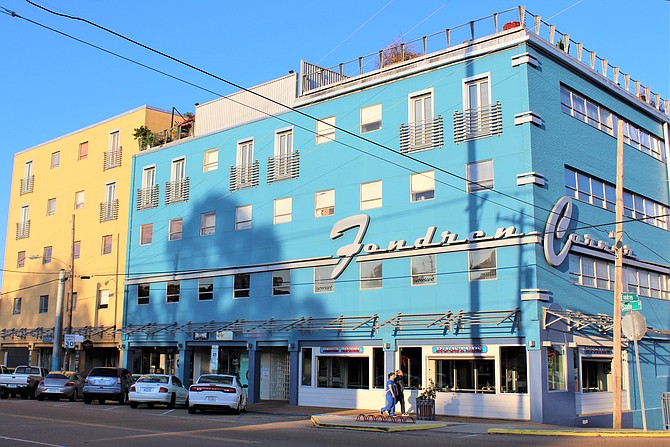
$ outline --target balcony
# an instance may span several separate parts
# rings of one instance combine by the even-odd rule
[[[436,148],[443,146],[443,123],[442,116],[438,116],[432,119],[415,123],[403,124],[400,127],[400,152],[404,154],[412,152]]]
[[[150,132],[147,136],[139,140],[140,150],[161,146],[168,143],[192,136],[194,135],[195,116],[187,117],[180,123],[168,129],[153,133]]]
[[[106,202],[100,202],[100,210],[99,221],[102,222],[116,220],[118,219],[118,212],[119,204],[118,199],[114,199],[114,200]]]
[[[21,195],[33,192],[34,184],[34,175],[32,175],[25,178],[20,179],[20,195]]]
[[[145,188],[138,188],[137,193],[137,201],[136,208],[138,211],[147,209],[156,208],[158,207],[159,197],[159,187],[160,186],[156,185],[151,187]]]
[[[103,170],[106,170],[121,166],[122,158],[122,147],[118,147],[117,149],[111,150],[106,151],[103,155]]]
[[[250,187],[257,187],[259,184],[259,163],[256,159],[251,165],[245,165],[231,166],[230,171],[230,192]]]
[[[478,108],[454,112],[454,143],[459,143],[485,137],[502,134],[502,115],[500,102],[496,102],[495,104]]]
[[[28,238],[30,234],[30,220],[25,221],[17,223],[16,226],[16,240],[21,239]]]
[[[188,177],[181,180],[166,182],[165,191],[166,191],[165,200],[166,205],[172,204],[174,203],[185,202],[189,200],[189,190],[190,180]]]
[[[272,157],[268,158],[267,178],[267,182],[270,183],[281,180],[299,178],[299,151],[295,152],[287,155]]]

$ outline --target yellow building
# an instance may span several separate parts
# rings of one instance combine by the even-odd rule
[[[115,330],[121,329],[123,312],[123,286],[130,193],[130,175],[133,155],[140,151],[139,142],[133,136],[135,129],[143,125],[156,132],[171,127],[171,113],[144,106],[15,154],[8,219],[5,259],[0,307],[0,364],[11,366],[29,363],[51,368],[53,339],[57,315],[57,298],[59,286],[59,270],[65,270],[62,319],[63,333],[79,335],[75,348],[66,351],[64,368],[86,371],[95,366],[114,366],[120,363],[121,334]]]

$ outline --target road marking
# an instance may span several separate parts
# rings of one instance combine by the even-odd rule
[[[171,413],[175,411],[176,410],[172,409],[167,411],[166,411],[163,413],[161,413],[161,416],[170,414]]]
[[[104,410],[101,411],[112,411],[119,408],[123,408],[120,406],[113,406]]]
[[[475,437],[480,436],[480,434],[467,434],[469,435],[465,435],[461,436],[462,438]]]
[[[17,438],[6,437],[4,436],[0,436],[0,439],[5,439],[3,440],[22,442],[26,443],[39,445],[51,447],[66,447],[61,445],[60,445],[41,442]]]

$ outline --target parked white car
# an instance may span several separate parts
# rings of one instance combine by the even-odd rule
[[[187,406],[189,393],[178,377],[170,375],[160,374],[141,375],[134,384],[130,387],[129,394],[129,403],[131,408],[137,408],[140,403],[147,404],[150,408],[157,404],[167,405],[169,408],[173,408],[177,405],[183,406]]]
[[[246,411],[247,405],[247,397],[245,389],[248,385],[241,385],[237,377],[232,375],[214,374],[206,374],[199,377],[195,384],[191,385],[189,389],[189,396],[188,413],[195,414],[198,409],[203,410],[219,410],[228,409],[233,410],[237,415],[242,411]]]

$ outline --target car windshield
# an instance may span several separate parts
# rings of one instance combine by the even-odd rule
[[[47,379],[65,379],[69,378],[70,375],[65,373],[51,373],[46,376]]]
[[[137,381],[137,383],[157,383],[166,384],[170,381],[168,377],[156,376],[141,376]]]
[[[89,376],[108,377],[118,377],[118,373],[116,369],[110,368],[94,368],[89,374]]]
[[[233,376],[205,375],[200,377],[197,383],[212,383],[228,385],[233,385]]]

